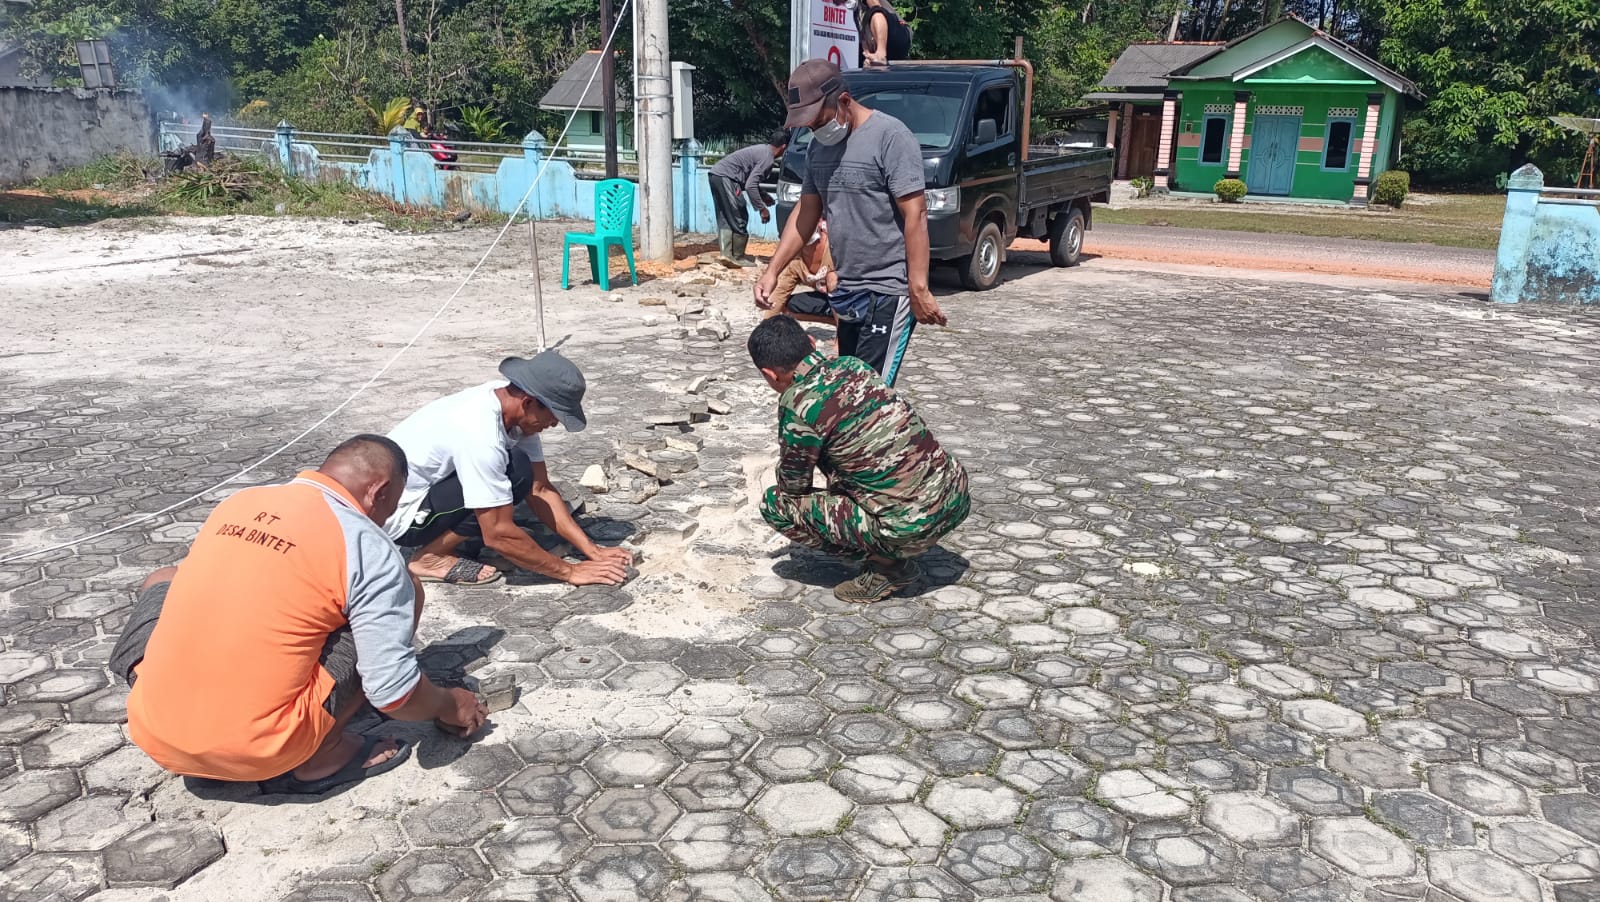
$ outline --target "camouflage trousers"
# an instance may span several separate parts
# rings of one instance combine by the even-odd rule
[[[869,556],[894,560],[909,560],[927,551],[964,521],[971,509],[964,473],[958,489],[920,518],[898,518],[892,522],[875,517],[846,495],[822,491],[799,496],[783,494],[775,486],[767,490],[761,505],[762,516],[769,525],[796,543],[830,554],[857,559]]]

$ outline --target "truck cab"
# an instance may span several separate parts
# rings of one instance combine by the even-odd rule
[[[1091,225],[1091,200],[1108,198],[1111,180],[1111,151],[1104,149],[1049,149],[1028,147],[1031,68],[1017,61],[996,61],[991,64],[900,64],[845,73],[845,80],[852,97],[873,110],[895,117],[907,126],[922,146],[932,261],[956,263],[967,289],[984,290],[999,284],[1006,248],[1018,234],[1051,239],[1053,262],[1074,266],[1082,247],[1082,232]],[[809,129],[797,130],[784,158],[778,189],[778,210],[780,230],[799,200],[812,138]]]

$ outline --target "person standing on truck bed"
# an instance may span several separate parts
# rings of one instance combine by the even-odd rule
[[[719,233],[719,242],[722,261],[737,267],[751,266],[756,262],[745,255],[749,239],[746,194],[764,224],[770,221],[772,200],[762,192],[760,182],[787,147],[789,134],[787,130],[773,131],[765,143],[747,146],[724,157],[710,170],[709,179]]]
[[[789,218],[775,253],[754,290],[756,305],[768,310],[778,278],[826,215],[838,277],[837,289],[829,298],[839,322],[838,333],[841,354],[863,359],[892,387],[895,382],[916,322],[943,325],[948,321],[928,288],[929,246],[923,158],[918,140],[902,122],[857,103],[850,95],[838,66],[825,60],[810,60],[797,67],[789,79],[786,128],[810,127],[814,138],[798,204]]]
[[[885,0],[864,0],[858,10],[860,40],[863,66],[881,66],[893,61],[910,59],[911,29]]]

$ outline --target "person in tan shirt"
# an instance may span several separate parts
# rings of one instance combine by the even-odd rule
[[[764,316],[786,315],[803,322],[812,322],[837,327],[838,321],[827,298],[838,286],[838,275],[834,267],[829,245],[826,222],[822,221],[807,244],[780,274],[772,296],[772,306]],[[837,337],[834,342],[837,355]]]

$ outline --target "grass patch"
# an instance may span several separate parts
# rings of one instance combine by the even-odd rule
[[[1288,213],[1275,209],[1211,205],[1144,207],[1138,205],[1117,210],[1096,209],[1095,223],[1172,227],[1384,241],[1482,249],[1496,248],[1506,199],[1500,195],[1435,195],[1426,203],[1416,203],[1391,212],[1380,213],[1306,207]]]
[[[400,204],[382,195],[362,190],[342,180],[312,181],[298,178],[255,158],[223,157],[204,169],[198,167],[165,177],[161,160],[117,154],[36,182],[26,188],[0,192],[0,221],[49,225],[72,225],[112,218],[173,215],[281,215],[345,219],[373,219],[395,230],[420,231],[455,227],[455,212]],[[504,222],[504,215],[475,213],[472,220],[478,224]]]

